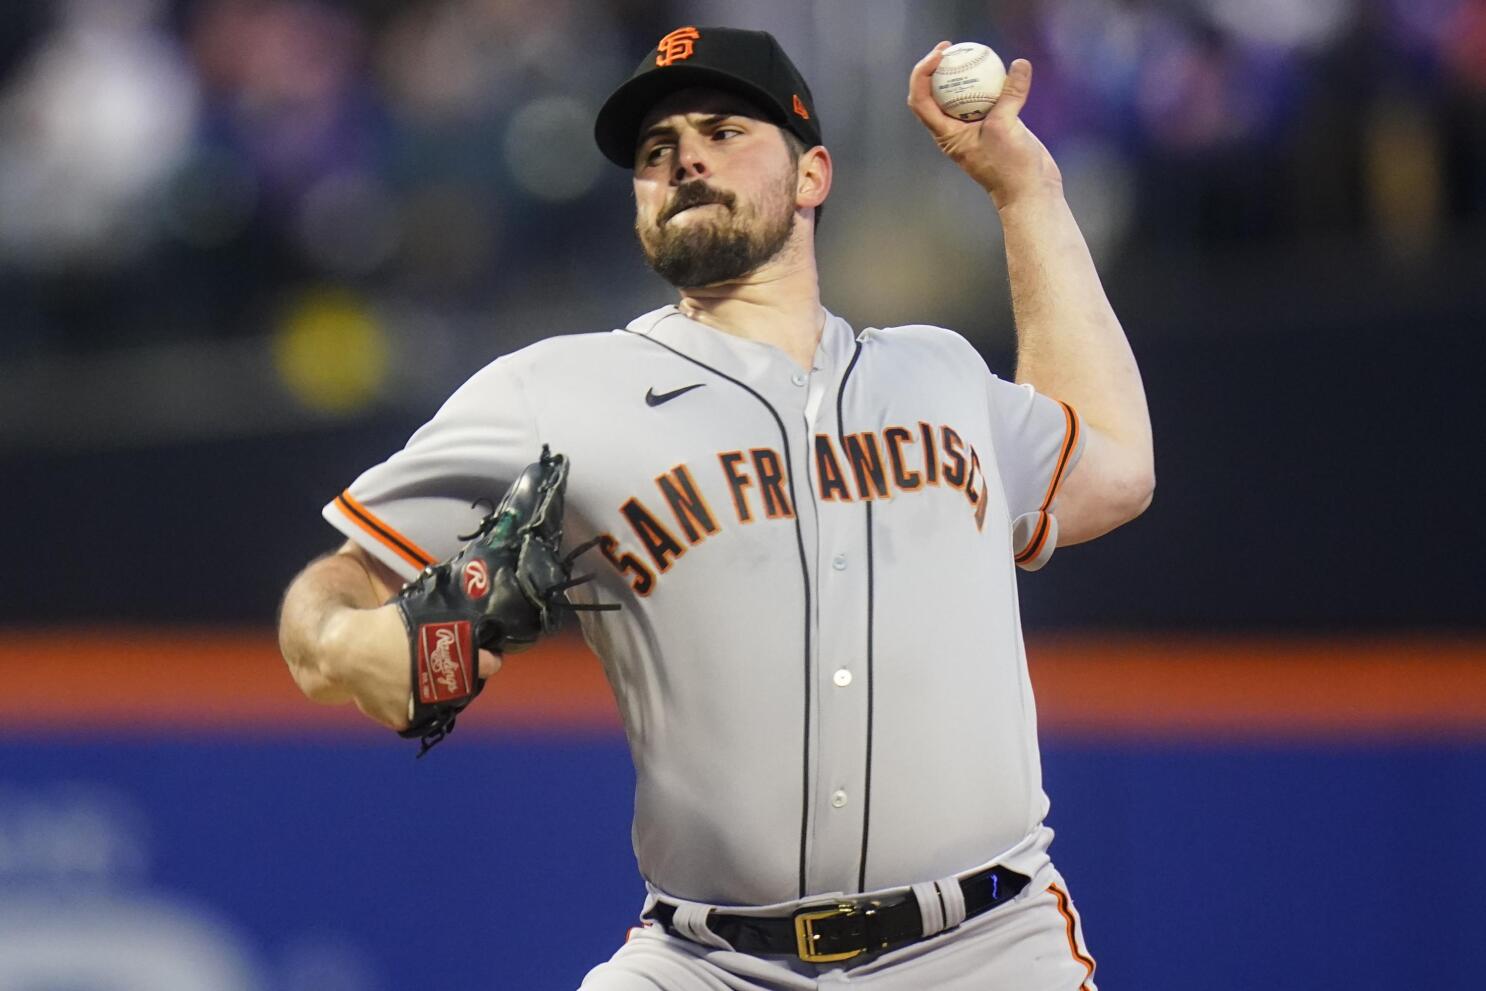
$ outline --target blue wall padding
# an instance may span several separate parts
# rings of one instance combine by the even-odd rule
[[[34,896],[176,903],[214,918],[246,957],[261,988],[289,988],[305,981],[306,959],[342,959],[340,991],[382,991],[410,987],[567,991],[621,943],[643,896],[629,846],[632,773],[622,741],[456,738],[416,763],[408,746],[326,742],[100,741],[0,744],[0,908]],[[1070,884],[1105,991],[1248,991],[1270,988],[1472,988],[1486,932],[1486,747],[1105,746],[1048,744],[1044,753],[1057,860]],[[113,821],[125,844],[145,851],[146,867],[60,872],[35,850],[37,817],[76,818],[80,804]]]
[[[1086,934],[1102,972],[1101,988],[1239,991],[1256,989],[1463,989],[1479,987],[1479,964],[1486,935],[1486,747],[1293,748],[1276,745],[1240,750],[1197,745],[1183,748],[1049,748],[1045,753],[1046,783],[1053,800],[1054,854],[1086,916]]]

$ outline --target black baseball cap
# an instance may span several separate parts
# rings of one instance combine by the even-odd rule
[[[819,120],[809,87],[775,38],[767,32],[718,27],[683,27],[667,33],[644,59],[629,80],[616,89],[600,110],[594,128],[597,143],[604,156],[627,170],[633,168],[638,131],[645,114],[668,93],[692,87],[706,87],[739,94],[758,106],[771,122],[798,136],[809,148],[822,143]]]

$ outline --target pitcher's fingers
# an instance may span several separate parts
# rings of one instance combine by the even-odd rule
[[[943,51],[951,45],[949,41],[941,41],[910,70],[907,103],[916,116],[937,136],[948,132],[951,124],[957,123],[939,108],[932,95],[931,77],[942,59]]]
[[[1008,70],[1000,96],[989,112],[988,117],[1009,121],[1017,117],[1026,103],[1030,90],[1032,75],[1032,65],[1026,58],[1019,58],[1014,60]]]
[[[502,665],[500,656],[491,651],[481,649],[479,653],[479,677],[483,679],[489,678],[499,671]]]

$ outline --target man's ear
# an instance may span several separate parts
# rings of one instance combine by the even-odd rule
[[[823,204],[829,194],[832,182],[833,166],[830,154],[824,146],[818,145],[800,155],[797,170],[797,183],[796,204],[798,208],[815,208]]]

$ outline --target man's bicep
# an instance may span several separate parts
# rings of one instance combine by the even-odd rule
[[[1009,512],[1013,520],[1027,514],[1047,511],[1059,495],[1064,478],[1081,455],[1081,428],[1076,412],[1068,405],[1038,394],[1031,386],[1012,384],[991,376],[989,394],[998,469]]]
[[[1070,545],[1094,539],[1135,518],[1150,504],[1152,487],[1144,472],[1144,460],[1138,453],[1123,448],[1102,431],[1084,424],[1084,453],[1062,483],[1055,510],[1059,525],[1057,537],[1058,546]]]

